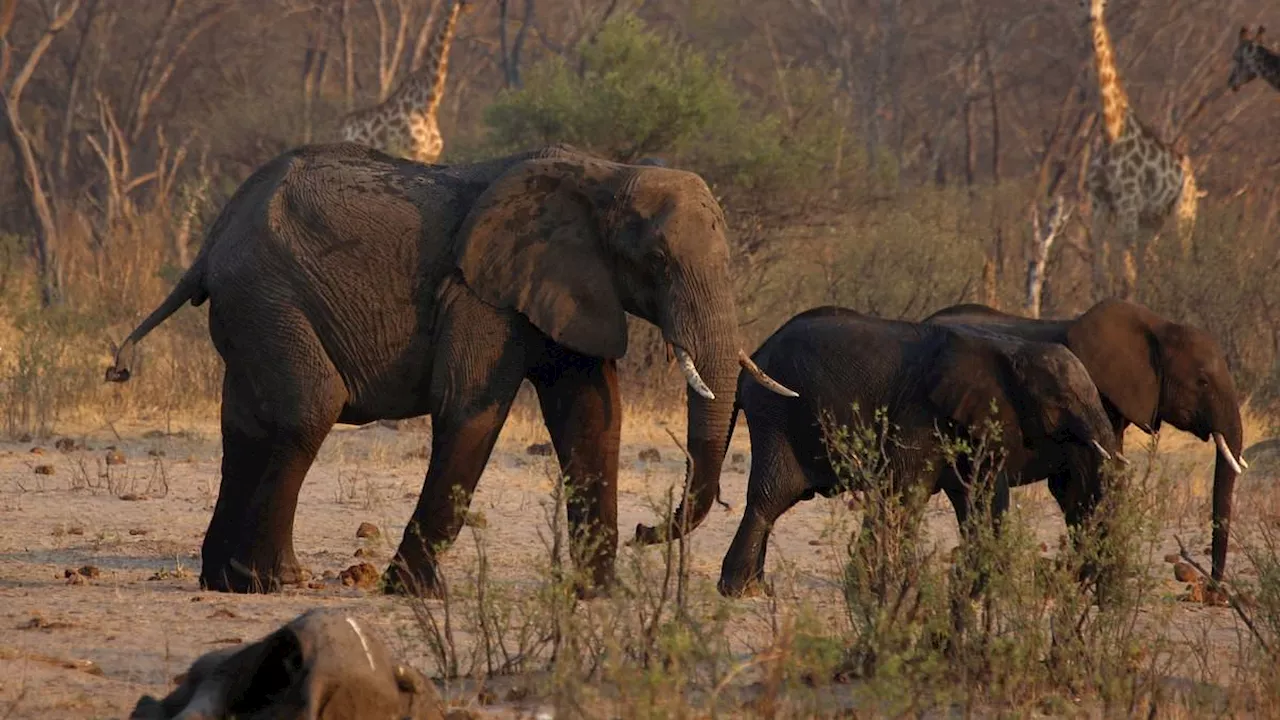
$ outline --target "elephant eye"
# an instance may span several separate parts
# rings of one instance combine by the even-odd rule
[[[665,253],[659,249],[646,254],[645,259],[645,264],[650,271],[656,274],[664,273],[667,266],[667,258]]]

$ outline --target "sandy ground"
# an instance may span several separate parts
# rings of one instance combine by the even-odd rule
[[[68,450],[49,440],[0,444],[0,717],[126,717],[141,693],[162,694],[195,657],[214,648],[257,639],[309,607],[343,607],[379,628],[393,649],[423,663],[410,612],[403,602],[343,585],[331,576],[321,589],[293,589],[272,596],[240,596],[203,592],[198,589],[199,547],[217,493],[219,440],[216,424],[181,425],[167,436],[152,424],[69,436],[85,447]],[[302,490],[295,531],[298,556],[317,576],[337,573],[358,561],[353,555],[364,546],[376,554],[369,560],[381,571],[399,539],[425,472],[428,429],[420,423],[415,428],[340,427],[330,435]],[[546,440],[540,426],[528,418],[512,418],[481,482],[472,508],[485,514],[494,582],[529,580],[543,551],[538,535],[551,487],[548,458],[527,454],[528,444]],[[819,541],[820,529],[843,501],[821,499],[802,504],[783,517],[771,538],[769,572],[787,569],[795,579],[778,593],[781,600],[829,592],[839,547]],[[619,516],[624,539],[639,522],[653,522],[652,504],[683,475],[683,456],[658,426],[629,420],[624,439]],[[740,422],[723,480],[732,511],[717,507],[691,540],[693,574],[713,583],[741,514],[749,456],[744,422]],[[1208,514],[1200,511],[1212,458],[1211,447],[1186,436],[1172,439],[1166,452],[1186,473],[1186,521],[1168,528],[1164,552],[1175,552],[1174,532],[1183,535],[1207,566]],[[1206,635],[1215,646],[1235,648],[1240,632],[1228,609],[1180,602],[1174,616],[1190,638]],[[1015,498],[1046,542],[1055,543],[1063,522],[1041,487],[1015,490]],[[930,506],[931,533],[945,546],[954,542],[956,523],[941,495]],[[1247,504],[1275,479],[1257,460],[1238,493],[1237,505]],[[470,543],[462,542],[444,558],[445,573],[460,573],[476,560]],[[383,535],[376,542],[356,538],[356,528],[364,521],[378,525]],[[89,564],[99,573],[83,582],[65,572]],[[653,446],[661,451],[660,462],[641,462],[639,452]],[[1183,590],[1164,566],[1153,569],[1168,577],[1169,597]],[[112,444],[125,456],[125,464],[106,465]],[[38,466],[50,467],[52,474],[37,474]],[[766,598],[739,601],[763,605]],[[755,632],[748,622],[739,632]]]

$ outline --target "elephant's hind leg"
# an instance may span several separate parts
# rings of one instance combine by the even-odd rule
[[[339,415],[346,398],[345,386],[307,325],[295,323],[267,338],[256,338],[252,359],[233,354],[228,359],[222,405],[223,458],[219,496],[202,548],[201,585],[212,590],[239,592],[271,591],[304,579],[292,545],[294,520],[300,487],[324,439]]]
[[[615,362],[579,355],[563,349],[556,349],[548,366],[534,373],[533,381],[539,397],[542,412],[570,491],[566,506],[572,556],[578,571],[590,571],[590,577],[579,582],[578,593],[581,598],[607,594],[613,583],[618,538],[617,523],[617,483],[621,421],[621,410]]]

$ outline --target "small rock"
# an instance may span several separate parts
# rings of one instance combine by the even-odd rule
[[[1205,598],[1204,593],[1205,587],[1199,583],[1191,583],[1186,588],[1187,592],[1177,597],[1178,601],[1194,603],[1203,603]]]
[[[207,643],[211,645],[218,644],[226,644],[235,645],[243,643],[243,639],[239,637],[227,637],[216,639]]]
[[[361,538],[374,539],[380,537],[380,529],[372,523],[368,522],[362,522],[358,527],[356,534],[356,538]]]
[[[551,456],[553,451],[552,445],[548,442],[542,443],[534,443],[529,445],[526,450],[527,455],[542,457]]]
[[[362,562],[351,566],[338,575],[343,585],[348,587],[352,586],[363,589],[370,589],[377,586],[380,578],[376,568],[371,564]]]
[[[58,439],[55,443],[55,448],[64,453],[71,452],[77,449],[77,443],[72,438],[66,437]]]
[[[642,462],[656,463],[661,461],[661,454],[657,448],[650,447],[640,450],[637,458]]]
[[[81,536],[85,534],[85,529],[81,526],[72,526],[67,529],[67,534],[70,535]]]
[[[123,453],[118,450],[112,449],[105,454],[105,463],[109,466],[126,464],[126,459]]]
[[[132,536],[141,536],[149,534],[149,530],[140,528],[132,528],[128,530],[128,534]]]
[[[1182,560],[1180,554],[1176,553],[1170,553],[1165,555],[1163,559],[1165,563],[1176,564]]]
[[[1181,582],[1193,582],[1199,579],[1199,575],[1191,565],[1183,562],[1177,562],[1173,568],[1173,572],[1175,579]]]
[[[313,590],[321,590],[326,587],[323,581],[316,580],[314,581],[309,581],[305,584],[307,588]]]
[[[821,540],[813,539],[812,539],[807,542],[811,546],[820,546],[823,544]]]
[[[54,475],[55,470],[53,466],[48,464],[42,464],[34,466],[33,470],[36,475]]]
[[[355,550],[354,557],[361,558],[369,558],[376,557],[377,554],[375,549],[366,547],[360,547]]]
[[[132,502],[148,500],[150,498],[146,494],[130,493],[125,493],[118,496],[118,500]]]
[[[30,454],[37,455],[44,455],[45,451],[43,447],[37,446],[31,448]]]

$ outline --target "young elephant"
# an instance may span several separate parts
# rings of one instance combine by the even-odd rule
[[[751,358],[771,377],[800,393],[797,399],[779,397],[741,376],[736,405],[746,412],[753,453],[745,510],[735,537],[723,561],[719,590],[726,597],[747,594],[762,579],[767,541],[773,522],[795,504],[819,494],[830,497],[842,489],[831,465],[819,423],[824,411],[838,424],[851,426],[856,418],[868,425],[876,409],[886,407],[895,442],[887,444],[885,459],[893,477],[926,484],[931,493],[946,491],[963,531],[969,502],[963,482],[941,456],[936,430],[950,437],[972,437],[970,429],[981,430],[994,402],[1006,457],[992,510],[998,517],[1007,505],[1007,487],[1049,477],[1050,488],[1072,526],[1084,521],[1100,498],[1103,464],[1119,446],[1093,383],[1076,356],[1059,345],[1011,339],[986,338],[956,332],[941,326],[880,319],[830,305],[795,315],[764,342]]]

